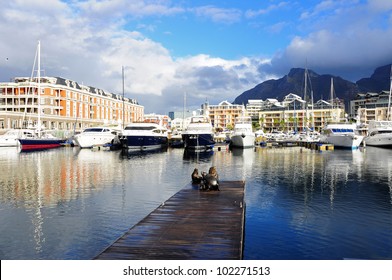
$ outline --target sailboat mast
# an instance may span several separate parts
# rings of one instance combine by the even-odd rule
[[[306,123],[305,125],[305,120],[304,118],[303,125],[303,129],[304,131],[306,126],[307,128],[308,124],[308,111],[307,90],[307,76],[308,72],[307,67],[306,67],[304,75],[304,80],[305,78],[304,85],[304,95],[305,105],[306,119]]]
[[[314,114],[314,103],[313,90],[311,90],[311,107],[312,105],[311,111],[312,123],[311,121],[312,126],[312,130],[315,130]]]
[[[185,116],[186,104],[186,91],[184,94],[184,100],[183,109],[183,113],[182,128],[182,132],[184,129]]]
[[[40,85],[41,81],[40,72],[41,74],[40,63],[40,41],[38,41],[37,52],[37,72],[38,84],[37,88],[38,92],[38,121],[37,125],[38,129],[38,136],[41,137],[41,96],[40,98],[41,92],[41,87]]]
[[[333,85],[333,79],[331,76],[331,81],[330,94],[331,102],[330,100],[331,104],[331,117],[332,121],[334,121],[333,114],[334,114],[333,111],[334,107],[333,100],[333,90],[334,92]]]
[[[311,110],[311,114],[310,116],[312,120],[311,123],[311,127],[313,131],[315,127],[314,122],[314,102],[313,91],[311,83],[311,79],[310,79],[308,69],[306,69],[306,80],[308,80],[309,78],[310,90],[310,94]],[[305,84],[307,85],[307,83]],[[307,86],[305,87],[307,88]]]
[[[125,81],[124,83],[125,77],[124,70],[124,66],[122,66],[122,95],[123,101],[122,108],[123,106],[122,111],[122,129],[124,129],[125,123],[124,125],[125,117]]]
[[[333,99],[334,87],[333,82],[333,78],[331,76],[331,85],[330,92],[331,104],[333,110],[334,107],[334,103],[333,105],[334,101],[333,103],[334,100]]]
[[[392,87],[392,65],[391,63],[390,78],[390,83],[389,100],[388,105],[387,116],[387,120],[391,121],[391,111],[390,113],[391,107],[391,103]]]

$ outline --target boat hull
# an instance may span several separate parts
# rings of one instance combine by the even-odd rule
[[[0,139],[0,147],[15,147],[19,145],[19,141],[16,139]]]
[[[364,136],[360,134],[357,128],[357,125],[352,123],[330,123],[321,131],[320,140],[321,143],[333,144],[335,148],[350,149],[358,149],[362,142],[364,138]]]
[[[90,148],[94,146],[102,146],[106,144],[111,143],[112,141],[115,137],[116,136],[110,133],[107,135],[98,135],[100,134],[92,135],[82,135],[80,134],[75,136],[74,139],[77,145],[81,148]]]
[[[19,139],[20,144],[22,152],[23,151],[28,151],[43,150],[56,148],[61,147],[64,142],[64,140],[58,139]]]
[[[231,140],[230,145],[233,147],[243,148],[247,148],[254,147],[255,145],[255,136],[253,135],[233,135],[231,138]]]
[[[35,134],[33,130],[27,129],[11,129],[4,134],[0,136],[0,147],[16,147],[20,145],[19,140],[20,139],[30,139],[35,138]]]
[[[392,148],[392,133],[385,133],[383,134],[378,134],[373,136],[369,136],[364,139],[364,142],[366,146],[372,146],[379,147]]]
[[[362,142],[364,137],[359,135],[331,135],[320,140],[321,143],[333,144],[335,148],[350,149],[358,149]]]
[[[120,139],[121,142],[123,147],[128,149],[130,151],[145,151],[162,149],[168,146],[168,138],[164,136],[139,136],[133,135],[131,136],[122,136]]]
[[[193,134],[182,134],[182,138],[184,143],[184,148],[188,150],[195,151],[203,151],[211,149],[214,147],[215,143],[213,135],[213,134],[208,133],[202,134],[191,133]]]

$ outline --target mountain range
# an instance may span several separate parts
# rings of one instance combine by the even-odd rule
[[[334,98],[343,99],[348,110],[349,101],[355,99],[355,96],[359,93],[374,92],[378,93],[385,89],[389,91],[390,85],[391,63],[377,68],[369,78],[363,78],[354,83],[337,76],[326,74],[320,75],[311,70],[307,70],[308,74],[307,85],[308,90],[306,96],[304,96],[305,82],[305,69],[299,68],[292,68],[287,75],[279,79],[265,81],[237,96],[233,103],[236,104],[247,104],[249,99],[260,99],[264,100],[268,98],[273,98],[279,100],[283,100],[286,95],[293,93],[305,99],[310,99],[310,91],[313,91],[313,100],[316,102],[321,99],[326,100],[331,100],[331,78],[333,78],[334,92]]]

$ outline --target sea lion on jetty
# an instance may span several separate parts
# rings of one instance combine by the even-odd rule
[[[200,185],[200,190],[208,190],[206,191],[214,190],[218,190],[219,192],[219,177],[215,167],[211,167],[208,173],[204,172],[202,172],[202,179]]]
[[[195,184],[199,184],[201,183],[202,177],[203,176],[199,175],[198,170],[196,167],[191,175],[192,183]]]

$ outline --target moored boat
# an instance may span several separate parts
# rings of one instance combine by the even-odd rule
[[[128,149],[128,151],[137,151],[156,150],[161,149],[167,147],[168,143],[168,132],[166,128],[158,124],[154,123],[131,123],[125,127],[123,131],[118,136],[121,143],[122,147]]]
[[[41,136],[42,137],[32,138],[18,139],[20,143],[21,147],[21,151],[30,151],[43,150],[61,147],[66,140],[64,139],[60,139],[53,137],[48,136],[48,138],[45,138]]]
[[[1,135],[0,136],[0,147],[15,147],[19,145],[20,144],[18,140],[19,139],[27,139],[35,137],[35,131],[31,129],[9,129],[5,134]]]
[[[364,143],[368,146],[372,146],[388,148],[392,148],[392,121],[370,121],[369,123],[368,130],[368,134],[364,139]]]
[[[84,129],[81,133],[74,135],[74,139],[76,144],[81,148],[90,148],[96,146],[102,146],[106,144],[113,144],[117,135],[122,131],[118,128],[101,126],[91,127]]]
[[[243,148],[254,147],[255,145],[255,133],[253,133],[252,126],[252,121],[250,116],[238,116],[235,121],[233,133],[231,137],[230,144],[231,147],[236,147]]]
[[[368,135],[364,138],[364,143],[369,146],[383,147],[386,148],[392,148],[392,114],[391,110],[392,88],[392,64],[391,66],[390,77],[390,81],[389,102],[387,112],[387,120],[381,121],[369,121],[368,131]]]
[[[184,149],[191,151],[205,151],[213,149],[215,143],[214,138],[214,134],[212,125],[208,117],[204,115],[200,115],[191,117],[190,122],[186,129],[182,132],[182,137],[184,144]]]
[[[35,84],[37,88],[36,93],[38,97],[38,111],[37,130],[37,134],[35,137],[27,138],[19,138],[18,140],[21,145],[21,151],[26,151],[43,150],[61,147],[65,140],[66,139],[61,139],[54,136],[50,133],[42,129],[41,122],[41,78],[40,74],[41,70],[40,65],[40,41],[38,44],[36,53],[37,65],[38,65],[36,82]],[[31,82],[33,85],[33,78]]]
[[[322,130],[320,136],[320,143],[333,144],[337,148],[357,149],[361,144],[365,136],[359,134],[356,123],[332,123],[326,125]]]

